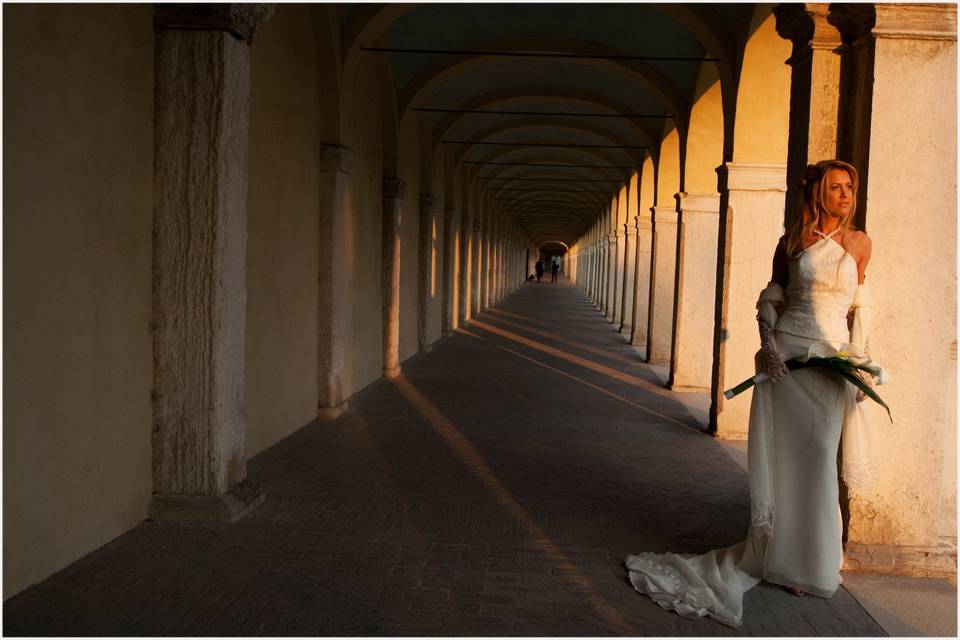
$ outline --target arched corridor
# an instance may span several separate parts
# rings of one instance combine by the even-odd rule
[[[266,504],[237,525],[146,522],[77,564],[6,603],[5,633],[100,635],[545,635],[729,635],[730,629],[711,621],[690,622],[633,593],[621,569],[622,556],[636,548],[698,552],[737,541],[749,511],[744,472],[715,440],[704,433],[706,397],[667,391],[661,387],[666,368],[643,364],[576,288],[565,282],[557,286],[529,284],[427,354],[406,362],[402,376],[378,381],[356,396],[349,410],[333,422],[317,421],[250,460],[249,472],[265,484]],[[748,594],[749,619],[742,631],[750,635],[881,635],[881,629],[845,590],[829,602],[795,598],[771,585]]]
[[[64,633],[316,633],[718,634],[730,631],[673,617],[634,592],[624,575],[625,552],[706,549],[735,541],[750,524],[744,461],[753,389],[728,401],[723,392],[757,372],[757,298],[770,281],[773,250],[800,208],[798,181],[809,165],[834,157],[859,168],[854,225],[869,233],[873,330],[863,344],[891,375],[881,390],[895,422],[871,402],[861,412],[875,423],[875,484],[858,491],[839,485],[844,579],[957,581],[957,388],[956,4],[904,3],[379,3],[9,4],[3,5],[3,340],[4,631]],[[748,594],[745,634],[864,634],[876,629],[845,590],[832,601],[793,601],[765,586]]]

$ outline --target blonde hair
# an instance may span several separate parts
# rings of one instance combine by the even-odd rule
[[[797,185],[803,192],[801,212],[786,231],[785,238],[785,248],[788,256],[794,256],[804,248],[805,239],[812,234],[812,230],[816,227],[822,214],[826,213],[825,201],[829,186],[824,179],[831,169],[843,170],[849,174],[853,186],[852,205],[849,214],[840,223],[841,233],[853,229],[859,180],[856,168],[851,164],[835,159],[821,161],[813,165],[807,165],[804,178]]]

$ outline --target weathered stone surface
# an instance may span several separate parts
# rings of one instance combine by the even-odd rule
[[[345,272],[349,264],[345,243],[338,239],[345,237],[347,229],[348,181],[354,158],[351,149],[338,145],[322,145],[320,149],[320,168],[319,183],[320,191],[318,273],[318,377],[319,389],[317,414],[320,419],[335,419],[347,409],[348,403],[344,397],[343,386],[344,351],[349,329],[347,301],[349,294]]]
[[[653,239],[651,277],[650,316],[648,329],[647,350],[647,362],[654,364],[665,364],[670,362],[672,349],[676,270],[677,263],[678,215],[675,207],[659,207],[653,207]]]
[[[383,287],[382,291],[383,317],[383,370],[386,377],[395,377],[400,374],[399,340],[400,336],[400,259],[401,253],[400,240],[400,226],[402,222],[402,202],[405,194],[406,184],[403,180],[389,178],[384,180],[383,189]]]
[[[745,439],[747,435],[751,389],[732,401],[724,400],[722,393],[755,373],[753,355],[760,346],[756,320],[756,299],[770,279],[772,260],[777,241],[782,232],[786,166],[736,163],[727,163],[719,170],[721,187],[729,191],[727,209],[720,212],[720,223],[723,229],[719,251],[722,256],[720,291],[722,295],[718,318],[720,334],[713,346],[714,369],[717,375],[712,392],[711,422],[718,438]]]
[[[244,335],[246,312],[246,207],[249,58],[247,45],[220,31],[158,30],[156,34],[155,205],[153,257],[154,325],[154,491],[163,494],[217,495],[245,478]]]
[[[676,307],[676,312],[669,384],[673,390],[707,392],[710,388],[713,339],[719,211],[719,194],[702,194],[680,193],[679,198],[680,204]]]

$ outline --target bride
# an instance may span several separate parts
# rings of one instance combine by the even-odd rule
[[[748,463],[752,518],[745,541],[701,555],[644,553],[628,556],[625,563],[634,589],[649,596],[661,606],[693,619],[707,616],[732,627],[741,625],[743,594],[762,580],[783,586],[796,596],[810,594],[829,599],[838,588],[842,561],[842,528],[838,494],[837,451],[843,431],[843,477],[852,493],[868,485],[872,478],[868,416],[861,403],[863,394],[837,374],[817,367],[788,371],[784,361],[807,353],[812,345],[826,342],[836,349],[849,342],[865,350],[869,327],[869,295],[863,281],[872,246],[866,233],[852,229],[859,175],[852,165],[835,159],[809,165],[800,186],[803,191],[802,211],[778,243],[774,256],[772,280],[757,301],[762,350],[756,356],[758,371],[766,371],[772,380],[754,386],[749,425]]]

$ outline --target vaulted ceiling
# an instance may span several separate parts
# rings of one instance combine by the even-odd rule
[[[716,65],[718,78],[732,78],[737,44],[748,27],[754,4],[503,4],[340,5],[348,53],[389,56],[398,98],[399,118],[417,111],[431,129],[437,149],[449,147],[488,201],[498,202],[533,240],[576,241],[649,154],[656,155],[661,138],[674,127],[684,131],[694,99],[701,65]]]

